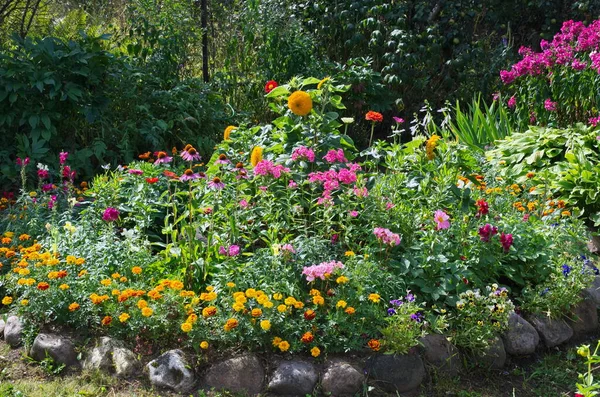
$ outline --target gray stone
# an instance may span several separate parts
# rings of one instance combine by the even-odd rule
[[[6,323],[5,322],[3,319],[0,319],[0,339],[4,339],[4,331]]]
[[[84,368],[91,370],[99,370],[107,372],[121,378],[135,377],[141,370],[141,365],[133,352],[125,347],[124,343],[118,340],[107,337],[101,337],[94,348],[90,352],[84,362]]]
[[[330,364],[325,371],[322,378],[321,385],[323,392],[324,392],[336,397],[347,397],[356,395],[360,391],[365,380],[365,376],[359,371],[347,362],[336,362]]]
[[[303,396],[307,394],[312,394],[318,380],[318,373],[314,365],[307,362],[299,361],[283,361],[278,366],[274,372],[271,380],[268,385],[268,390],[274,393],[287,396],[296,395]]]
[[[584,291],[582,294],[583,300],[571,310],[568,323],[572,329],[574,337],[580,337],[598,331],[598,320],[597,307],[592,297]]]
[[[195,381],[195,376],[188,363],[183,352],[178,349],[168,351],[146,365],[150,381],[153,386],[167,388],[179,393],[184,393],[188,392],[194,387]]]
[[[533,354],[539,342],[540,338],[534,327],[527,321],[517,314],[513,312],[510,316],[508,322],[508,329],[503,338],[505,350],[509,354],[517,356],[521,356]]]
[[[424,336],[420,341],[422,345],[422,357],[427,364],[433,367],[438,371],[454,376],[459,373],[462,366],[460,359],[459,353],[455,346],[449,342],[445,336],[437,334],[432,334]]]
[[[262,390],[265,377],[265,372],[261,361],[253,354],[245,355],[231,358],[211,366],[207,371],[205,375],[203,384],[210,388],[221,390],[225,390],[236,393],[241,393],[254,395],[259,394]]]
[[[77,355],[74,345],[70,339],[54,334],[46,334],[42,333],[37,335],[34,341],[29,354],[31,358],[37,361],[42,361],[48,357],[52,358],[56,363],[63,364],[66,366],[79,366],[79,362],[77,359]]]
[[[18,317],[13,315],[14,316],[9,316],[6,322],[4,330],[4,339],[10,346],[15,347],[19,346],[22,342],[22,338],[23,326],[21,321]]]
[[[497,337],[490,341],[488,346],[479,356],[475,357],[475,362],[479,365],[486,368],[491,369],[499,369],[503,368],[506,362],[507,357],[505,348],[502,339]]]
[[[597,307],[600,307],[600,276],[596,276],[594,279],[593,283],[586,289],[585,290],[586,292],[591,298],[594,302]]]
[[[418,388],[425,378],[426,373],[423,362],[419,355],[413,354],[408,355],[379,355],[370,359],[367,364],[367,368],[369,375],[373,380],[373,384],[389,392],[408,392],[413,391]]]
[[[539,335],[547,347],[551,348],[559,345],[569,340],[573,335],[573,330],[563,319],[550,319],[550,318],[537,315],[528,317],[529,321],[538,332]]]

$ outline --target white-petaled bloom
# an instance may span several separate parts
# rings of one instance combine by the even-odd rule
[[[354,122],[355,120],[354,118],[350,117],[344,117],[340,119],[342,120],[341,121],[345,124],[350,124]]]

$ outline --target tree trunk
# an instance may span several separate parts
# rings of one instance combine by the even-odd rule
[[[209,81],[209,66],[208,43],[208,0],[201,0],[201,17],[202,39],[202,59],[203,81],[208,84]]]

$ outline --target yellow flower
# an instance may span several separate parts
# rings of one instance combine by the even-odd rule
[[[250,162],[254,168],[263,158],[263,148],[259,146],[257,146],[253,148],[251,153]]]
[[[561,214],[564,218],[565,217],[571,216],[571,212],[567,210],[564,211],[562,211]]]
[[[65,284],[61,284],[59,287],[60,289],[64,291],[65,290],[69,289],[70,288],[69,285]]]
[[[286,312],[287,308],[287,306],[282,304],[278,306],[277,309],[280,313],[282,313]]]
[[[192,324],[187,322],[181,324],[181,330],[186,333],[190,332],[192,329]]]
[[[315,346],[311,350],[311,355],[316,358],[317,357],[319,356],[321,352],[319,348]]]
[[[130,315],[126,313],[122,313],[118,318],[121,323],[125,323],[130,317]]]
[[[224,330],[228,332],[235,328],[239,325],[238,320],[234,318],[229,318],[224,326]]]
[[[374,303],[379,303],[379,302],[381,298],[379,294],[373,293],[368,296],[368,299]]]
[[[277,293],[273,294],[273,299],[278,301],[282,299],[283,297],[284,296],[280,293]]]
[[[9,296],[5,296],[2,300],[2,304],[5,305],[9,305],[13,302],[13,298]]]
[[[258,308],[254,308],[256,309],[252,309],[251,313],[252,317],[260,317],[262,314],[262,310]]]
[[[296,115],[301,116],[305,116],[309,114],[313,107],[312,100],[310,96],[307,92],[301,91],[297,91],[292,93],[288,99],[288,106],[291,111]]]
[[[274,337],[272,341],[272,345],[275,347],[277,347],[282,341],[283,340],[279,337]]]
[[[271,322],[268,320],[264,320],[260,322],[260,326],[263,330],[268,331],[270,330],[271,326]]]
[[[321,295],[320,291],[319,291],[315,289],[312,289],[309,291],[309,295],[314,296],[319,296]]]
[[[354,257],[355,255],[356,254],[352,251],[346,251],[345,254],[346,257]]]
[[[228,286],[226,287],[232,288],[236,286],[236,284],[232,282],[228,282],[226,285]]]
[[[142,268],[138,266],[136,266],[131,269],[131,270],[133,274],[138,275],[142,273]]]
[[[29,304],[29,300],[25,299],[21,300],[21,305],[23,306],[27,306]]]
[[[337,278],[336,281],[339,284],[344,284],[348,282],[349,280],[348,278],[344,276],[341,276]]]
[[[209,307],[205,307],[202,311],[202,314],[205,318],[213,316],[217,314],[217,308],[213,306],[207,306]],[[238,311],[240,310],[236,310],[235,305],[234,306],[234,310]],[[243,306],[242,304],[242,308],[243,310]]]
[[[346,308],[347,304],[347,302],[343,300],[339,300],[336,305],[336,308],[342,308],[342,309]]]
[[[232,131],[236,130],[238,127],[230,125],[231,126],[226,127],[226,128],[224,131],[223,139],[225,140],[229,140],[230,139],[230,135]]]
[[[283,341],[279,343],[277,347],[279,348],[281,352],[285,352],[289,350],[290,346],[290,345],[287,341]]]
[[[150,317],[153,313],[153,309],[148,307],[146,307],[142,309],[142,315],[146,317]]]
[[[267,302],[264,302],[263,307],[268,308],[272,308],[274,306],[273,302],[269,301],[265,301]]]
[[[284,301],[285,304],[290,306],[295,304],[296,303],[296,299],[293,297],[287,297]]]
[[[237,312],[238,312],[244,309],[244,304],[240,302],[237,302],[233,304],[232,308]]]
[[[170,288],[177,290],[181,290],[184,286],[182,282],[177,280],[170,282]]]
[[[319,81],[319,82],[317,86],[317,89],[321,89],[324,83],[330,80],[330,77],[326,77]]]
[[[256,295],[256,290],[252,288],[250,288],[245,291],[245,293],[246,297],[251,298],[255,298],[257,294]]]
[[[440,137],[436,135],[432,135],[426,142],[426,153],[427,157],[429,160],[433,160],[435,156],[435,155],[434,151],[437,145],[437,141],[440,140]]]
[[[200,344],[200,348],[205,350],[208,349],[209,345],[207,341],[202,341]]]
[[[141,299],[137,302],[137,306],[140,310],[145,308],[148,307],[148,304],[146,300]]]
[[[108,286],[110,285],[112,281],[109,279],[104,279],[100,281],[103,286]]]
[[[321,296],[314,296],[312,301],[313,301],[314,304],[319,305],[323,305],[324,303],[325,302],[323,297]]]

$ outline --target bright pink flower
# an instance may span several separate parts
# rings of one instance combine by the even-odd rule
[[[447,229],[450,227],[449,217],[444,211],[440,210],[436,210],[434,214],[434,220],[436,223],[436,230]]]
[[[244,199],[240,200],[239,204],[241,208],[246,209],[249,207],[249,203]]]
[[[386,210],[390,210],[396,206],[391,202],[387,202],[386,205]]]
[[[68,158],[69,153],[67,152],[61,151],[59,154],[59,162],[61,165],[66,163],[66,162]]]
[[[524,221],[522,222],[527,222],[529,220],[530,214],[524,214],[522,220]]]
[[[514,109],[516,106],[516,98],[513,96],[511,96],[507,102],[507,106],[511,109]]]
[[[547,111],[554,112],[557,110],[557,102],[553,102],[550,98],[547,98],[544,103],[544,106]]]
[[[401,124],[405,122],[406,121],[402,118],[394,116],[393,119],[396,123]]]
[[[314,162],[315,160],[315,154],[313,150],[309,148],[304,146],[300,146],[293,151],[291,158],[295,161],[302,159],[306,160],[309,162]]]
[[[296,252],[292,245],[288,243],[289,244],[284,244],[281,246],[281,250],[288,253],[292,254],[296,253]]]
[[[325,280],[326,275],[332,274],[336,269],[343,269],[344,267],[343,263],[338,261],[331,261],[327,262],[323,262],[319,264],[308,267],[304,267],[302,274],[305,275],[308,282],[311,282],[318,278]]]
[[[479,199],[476,201],[477,211],[477,217],[480,217],[489,213],[489,204],[483,199]]]
[[[294,180],[290,180],[288,184],[288,188],[293,189],[297,188],[298,186],[298,185]]]
[[[237,245],[231,245],[228,250],[228,254],[231,258],[232,257],[239,255],[240,251],[240,247]]]
[[[280,164],[276,165],[272,162],[268,160],[261,160],[254,168],[254,172],[256,176],[266,176],[270,175],[277,179],[281,176],[282,173],[286,172],[290,172],[290,169]]]
[[[49,172],[47,170],[43,169],[38,169],[37,174],[39,179],[47,179],[49,176]]]
[[[595,127],[596,126],[600,123],[600,115],[596,117],[593,117],[589,118],[589,124]]]
[[[130,174],[137,175],[142,175],[143,173],[143,171],[142,170],[134,169],[129,169],[128,173]]]
[[[500,233],[500,241],[505,252],[509,252],[510,248],[513,243],[513,239],[512,234],[510,234]]]
[[[22,159],[18,157],[17,158],[16,163],[19,167],[20,166],[24,167],[28,165],[30,161],[29,157],[24,158],[26,159]]]
[[[349,161],[345,158],[344,150],[340,148],[341,149],[333,150],[333,149],[328,151],[326,155],[323,157],[327,162],[332,163],[341,162],[345,162]]]
[[[399,235],[390,231],[390,230],[386,228],[376,227],[373,232],[379,241],[380,240],[383,244],[388,245],[395,246],[400,244],[401,240]]]
[[[357,217],[359,213],[357,212],[359,211],[353,210],[349,212],[349,215],[352,217]]]
[[[107,207],[109,208],[106,208],[103,214],[102,219],[107,222],[112,222],[118,220],[119,216],[119,211],[115,208],[111,207]]]
[[[357,181],[357,177],[356,173],[351,171],[348,169],[340,169],[338,173],[338,177],[339,181],[345,184],[351,184]]]
[[[498,228],[489,224],[484,225],[484,226],[479,228],[478,233],[482,242],[489,242],[492,236],[496,235],[498,232]]]

